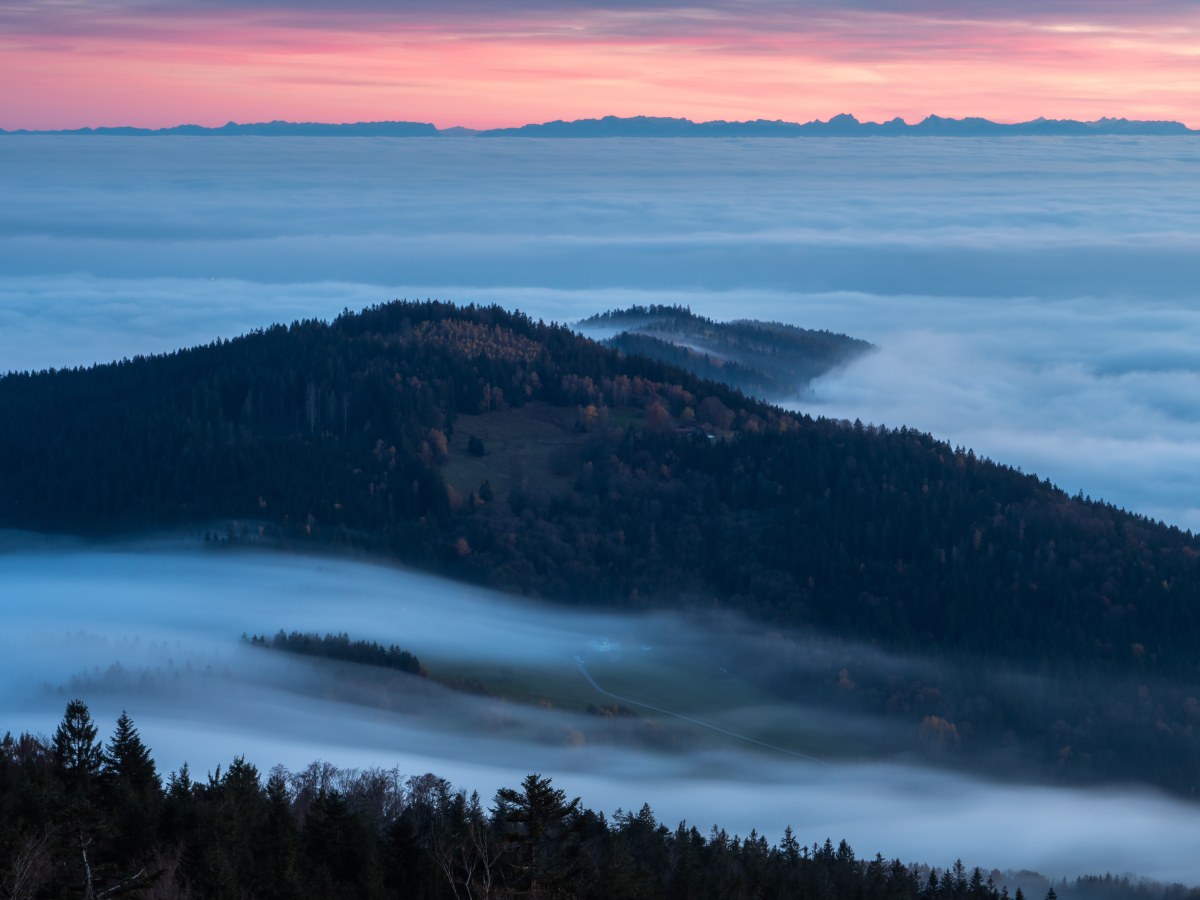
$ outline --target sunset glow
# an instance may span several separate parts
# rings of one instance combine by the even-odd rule
[[[670,7],[614,3],[501,5],[465,2],[388,4],[363,0],[333,10],[314,3],[261,1],[239,4],[194,0],[172,4],[111,0],[105,3],[6,4],[0,15],[0,128],[56,128],[122,124],[157,127],[189,122],[206,125],[276,119],[335,122],[396,119],[484,127],[603,115],[669,115],[703,119],[782,118],[799,122],[849,111],[864,119],[981,115],[999,121],[1019,121],[1040,116],[1085,119],[1107,116],[1174,119],[1200,126],[1200,16],[1192,4],[996,3],[978,14],[921,0],[853,4],[749,2]]]

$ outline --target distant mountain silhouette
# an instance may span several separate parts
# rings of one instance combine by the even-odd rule
[[[1200,133],[1179,122],[1102,118],[1091,122],[1039,118],[1021,123],[1005,124],[978,117],[955,119],[931,115],[912,125],[897,117],[884,122],[864,122],[849,114],[839,114],[826,121],[816,120],[804,123],[770,120],[696,122],[686,118],[633,116],[551,121],[514,127],[478,130],[457,126],[441,129],[429,123],[392,121],[337,124],[278,121],[210,127],[188,124],[158,129],[130,127],[104,127],[55,130],[0,130],[2,135],[153,136],[319,136],[342,137],[412,137],[449,136],[571,138],[617,137],[872,137],[925,136],[1000,137],[1011,136],[1194,135]]]
[[[302,122],[298,123],[278,121],[242,124],[231,122],[216,128],[189,124],[157,129],[130,127],[104,127],[61,130],[31,131],[27,130],[7,131],[0,129],[0,133],[19,134],[102,136],[318,136],[343,137],[421,137],[439,135],[438,129],[433,124],[400,121],[366,122],[337,124]]]
[[[698,123],[685,118],[608,116],[600,119],[562,120],[478,132],[481,137],[801,137],[844,136],[1018,136],[1041,135],[1057,136],[1126,135],[1187,135],[1199,133],[1178,122],[1129,120],[1124,118],[1104,118],[1090,122],[1040,118],[1022,123],[1004,124],[977,117],[954,119],[931,115],[913,125],[897,117],[885,122],[862,122],[852,115],[840,114],[826,121],[817,120],[801,123],[762,119],[739,122],[719,120]]]

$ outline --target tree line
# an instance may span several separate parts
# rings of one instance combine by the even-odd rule
[[[488,804],[430,773],[406,778],[393,769],[347,770],[320,762],[294,773],[277,766],[264,775],[242,756],[202,778],[193,778],[186,764],[163,780],[131,717],[122,713],[106,743],[83,700],[72,700],[52,738],[7,734],[0,743],[0,892],[13,900],[40,898],[313,898],[445,900],[464,898],[720,898],[810,898],[814,900],[1007,900],[1010,892],[997,876],[956,862],[945,868],[858,856],[845,841],[802,844],[789,828],[774,845],[755,831],[742,838],[714,826],[706,835],[683,822],[673,829],[658,821],[649,807],[605,817],[557,788],[539,772],[497,792]],[[1195,898],[1200,891],[1109,876],[1050,884],[1046,898]],[[1012,900],[1025,900],[1018,886]]]
[[[421,662],[414,654],[393,644],[386,647],[374,641],[352,640],[346,632],[323,635],[296,631],[286,632],[282,629],[270,638],[264,635],[242,635],[242,642],[250,646],[280,651],[292,654],[390,669],[412,674],[425,674]]]

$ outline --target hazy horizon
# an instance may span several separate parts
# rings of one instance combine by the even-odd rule
[[[457,130],[482,131],[519,128],[523,126],[561,122],[589,122],[613,118],[624,120],[649,119],[701,123],[749,124],[767,122],[794,124],[826,123],[849,116],[861,124],[874,125],[899,121],[911,126],[927,119],[961,122],[979,120],[998,125],[1025,125],[1044,122],[1069,122],[1083,124],[1096,124],[1102,122],[1158,123],[1163,122],[1185,124],[1179,119],[1148,118],[1130,111],[1111,111],[1087,119],[1041,113],[1023,117],[996,118],[968,113],[955,116],[943,116],[934,108],[922,115],[880,115],[874,118],[859,116],[850,109],[811,118],[791,119],[769,114],[746,118],[702,118],[668,112],[582,115],[558,115],[548,118],[524,120],[520,119],[486,126],[475,126],[454,122],[447,124],[397,117],[335,120],[291,119],[275,116],[239,121],[231,117],[218,115],[203,121],[172,119],[154,124],[131,125],[123,120],[33,128],[17,124],[0,124],[0,131],[11,134],[22,132],[37,133],[126,128],[157,131],[194,127],[215,131],[228,125],[250,126],[278,124],[342,127],[356,125],[384,125],[388,124],[431,125],[440,132]],[[1188,128],[1189,132],[1200,135],[1200,130]]]

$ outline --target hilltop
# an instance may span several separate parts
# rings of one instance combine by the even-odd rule
[[[435,303],[392,303],[324,322],[301,321],[196,348],[82,369],[10,374],[0,380],[0,416],[14,424],[0,435],[0,527],[104,534],[237,519],[287,539],[351,544],[455,572],[502,588],[604,604],[713,603],[791,625],[817,625],[899,646],[973,647],[993,653],[1064,651],[1081,660],[1123,660],[1134,642],[1160,667],[1192,671],[1191,635],[1200,636],[1200,609],[1183,602],[1200,588],[1200,547],[1191,535],[1082,498],[909,429],[889,430],[795,415],[658,360],[616,352],[566,329],[502,310]]]
[[[754,396],[770,400],[790,400],[802,395],[811,381],[873,349],[870,343],[842,334],[801,328],[783,323],[742,320],[720,323],[679,306],[650,305],[610,311],[581,320],[574,327],[622,353],[640,355],[679,366],[702,378],[722,382]]]
[[[1200,710],[1190,686],[1200,674],[1200,545],[1192,535],[1082,497],[907,428],[885,429],[791,413],[664,362],[614,351],[563,327],[497,308],[396,302],[322,321],[297,322],[186,350],[83,369],[9,374],[0,388],[0,528],[96,535],[133,534],[161,528],[196,528],[221,541],[370,552],[498,588],[574,604],[626,609],[728,610],[789,633],[822,633],[940,661],[938,670],[861,670],[832,653],[803,672],[762,672],[762,683],[790,698],[808,696],[907,720],[932,752],[983,759],[1003,744],[1035,759],[1042,775],[1077,780],[1138,777],[1187,793],[1200,784],[1196,739]]]

